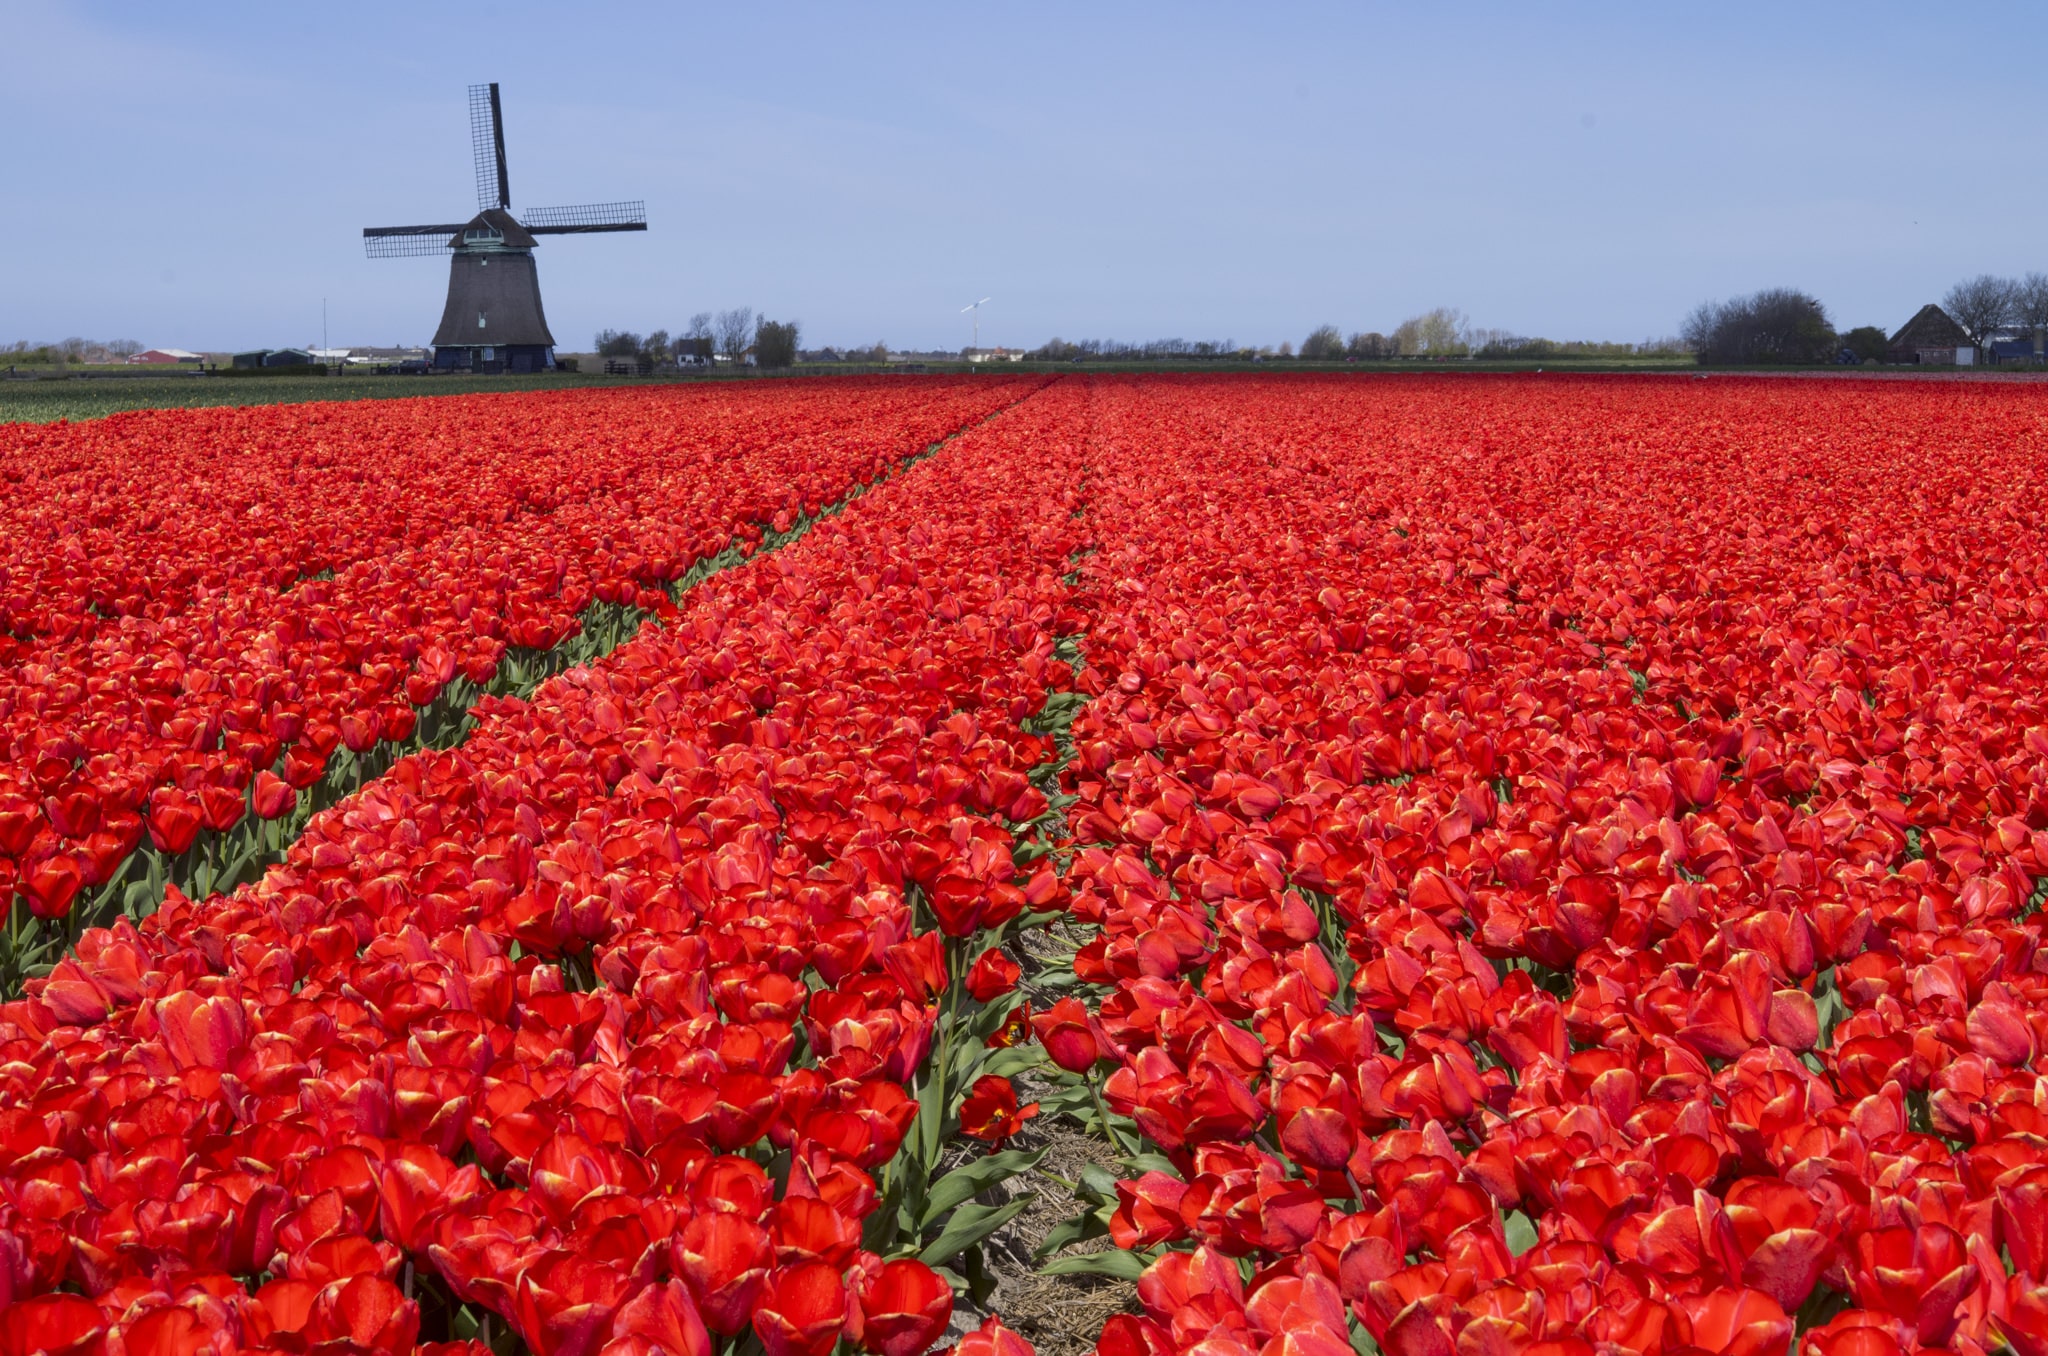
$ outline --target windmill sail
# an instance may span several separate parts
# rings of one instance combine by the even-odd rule
[[[465,229],[465,223],[371,228],[364,229],[366,256],[372,258],[404,257],[447,254],[453,251],[455,237]]]
[[[647,230],[644,201],[625,202],[531,209],[518,214],[519,222],[535,235]]]
[[[470,118],[479,210],[501,209],[509,206],[510,200],[503,131],[499,86],[494,83],[469,86]]]

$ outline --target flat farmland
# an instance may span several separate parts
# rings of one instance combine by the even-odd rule
[[[1537,374],[1027,374],[681,386],[137,413],[67,425],[0,425],[0,1330],[0,1352],[826,1353],[1157,1356],[2048,1353],[2048,957],[2042,949],[2048,870],[2048,395],[2038,384]]]

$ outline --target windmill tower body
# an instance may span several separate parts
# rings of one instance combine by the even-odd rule
[[[481,214],[464,228],[451,254],[449,285],[443,316],[434,338],[435,366],[447,370],[531,372],[552,368],[554,340],[546,321],[538,285],[533,236],[506,212],[494,210]]]
[[[531,210],[515,216],[511,210],[498,85],[470,88],[471,125],[480,212],[467,223],[365,229],[366,252],[372,257],[450,254],[448,296],[434,341],[436,370],[490,373],[545,371],[554,367],[554,343],[541,302],[534,256],[538,236],[646,230],[644,207],[639,201]]]

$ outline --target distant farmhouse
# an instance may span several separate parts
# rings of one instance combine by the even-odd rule
[[[310,365],[313,361],[311,354],[304,350],[294,349],[263,349],[237,353],[232,356],[232,366],[236,368],[254,368]]]
[[[1973,365],[1976,355],[1970,336],[1939,306],[1931,303],[1922,307],[1888,342],[1885,360],[1889,363],[1914,364]]]
[[[1886,363],[1969,366],[1982,364],[2043,363],[2048,357],[2044,352],[2044,339],[2048,339],[2048,332],[2019,324],[2005,324],[1985,336],[1985,345],[1975,345],[1967,332],[1937,304],[1924,305],[1888,342],[1885,357]]]
[[[204,355],[184,350],[169,348],[153,348],[130,356],[125,360],[129,364],[183,364],[198,365],[204,361]]]

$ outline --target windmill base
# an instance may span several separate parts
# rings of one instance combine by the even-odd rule
[[[488,375],[537,373],[556,369],[552,345],[505,345],[501,346],[436,346],[432,367],[438,372],[465,372]]]

